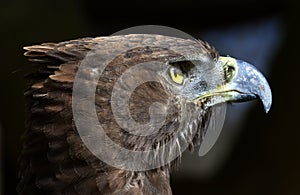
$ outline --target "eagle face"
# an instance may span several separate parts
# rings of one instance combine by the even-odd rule
[[[239,102],[248,101],[256,98],[260,98],[267,113],[269,111],[272,101],[271,91],[265,78],[255,67],[248,63],[241,60],[237,60],[231,57],[225,57],[221,56],[212,60],[202,61],[182,61],[169,64],[169,65],[164,75],[167,85],[172,85],[166,89],[172,91],[174,98],[178,97],[185,102],[193,102],[195,105],[200,106],[204,104],[206,108],[225,102]]]

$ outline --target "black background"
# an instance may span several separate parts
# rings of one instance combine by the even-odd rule
[[[15,188],[17,181],[17,158],[21,148],[21,136],[24,129],[24,105],[23,92],[26,86],[23,75],[31,69],[24,57],[22,47],[28,45],[51,41],[56,42],[80,37],[109,35],[119,30],[137,25],[153,24],[170,26],[194,35],[198,32],[213,27],[226,26],[238,24],[270,17],[277,15],[283,19],[283,27],[286,34],[279,52],[272,60],[271,75],[268,79],[273,91],[273,105],[269,114],[265,115],[260,108],[253,108],[236,146],[227,163],[214,179],[206,182],[183,178],[182,180],[171,181],[172,189],[174,194],[204,194],[208,195],[221,194],[300,194],[300,144],[299,111],[300,107],[299,84],[300,63],[299,58],[299,39],[300,1],[295,0],[239,1],[230,0],[198,1],[187,0],[183,1],[122,1],[96,1],[46,0],[42,1],[34,0],[23,1],[19,0],[6,1],[2,0],[0,4],[0,22],[1,26],[0,35],[0,99],[1,150],[1,162],[3,167],[1,191],[5,194],[15,194]]]

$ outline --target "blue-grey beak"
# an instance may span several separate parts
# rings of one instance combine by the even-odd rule
[[[229,57],[220,57],[219,61],[228,72],[225,76],[227,76],[227,82],[222,86],[218,89],[217,93],[223,93],[222,98],[223,97],[225,101],[237,102],[241,102],[259,98],[262,102],[266,113],[269,111],[272,103],[272,95],[270,87],[266,79],[261,72],[257,70],[254,66],[246,62]]]

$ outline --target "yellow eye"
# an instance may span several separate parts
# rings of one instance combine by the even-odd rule
[[[183,84],[183,78],[184,80],[182,72],[178,69],[173,67],[172,66],[169,70],[169,73],[171,78],[175,83],[179,84]]]

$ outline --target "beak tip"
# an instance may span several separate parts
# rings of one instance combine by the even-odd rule
[[[270,97],[268,100],[263,102],[264,106],[264,109],[266,113],[268,113],[271,107],[272,101],[272,100]]]
[[[266,105],[268,106],[264,106],[265,113],[268,113],[270,109],[271,105]]]
[[[264,107],[265,112],[268,113],[271,107],[272,103],[272,95],[269,85],[265,85],[269,87],[268,88],[267,93],[264,94],[266,95],[261,97],[262,99],[262,100]]]

